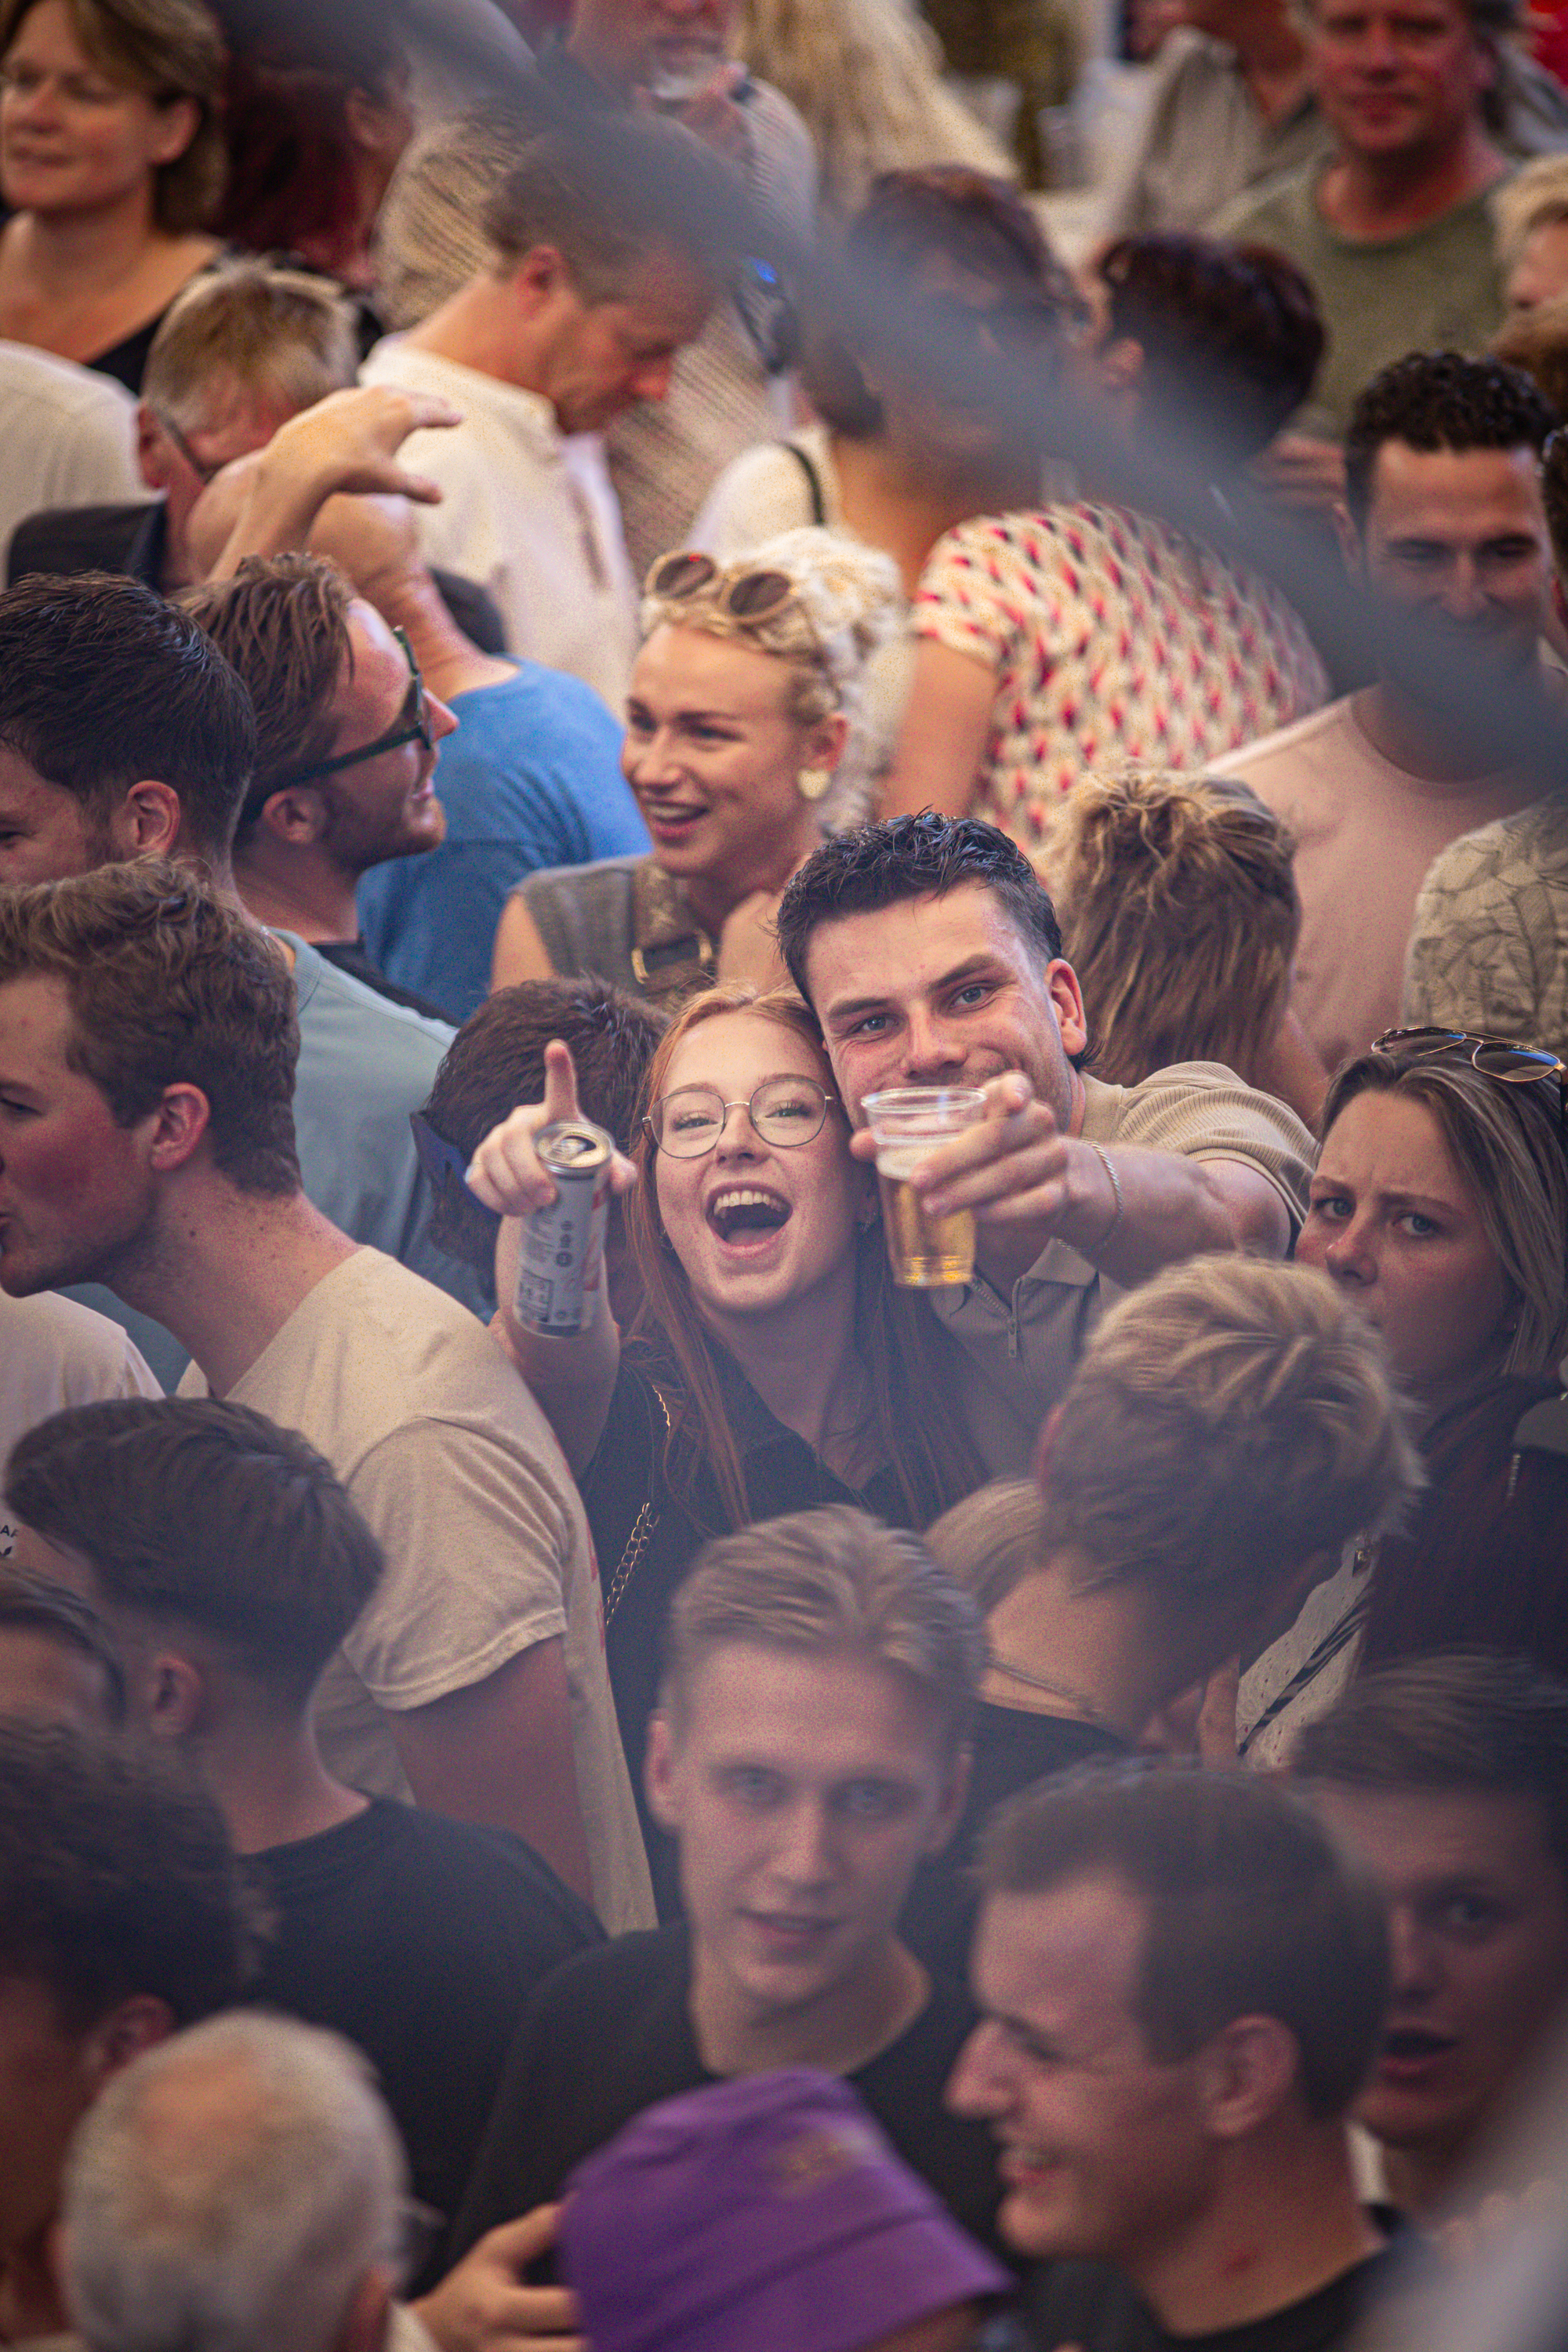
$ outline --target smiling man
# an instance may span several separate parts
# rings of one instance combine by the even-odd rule
[[[805,2064],[847,2076],[909,2163],[971,2229],[988,2235],[995,2195],[984,2134],[942,2111],[941,2089],[973,2015],[957,1990],[935,1985],[898,1937],[897,1920],[918,1862],[951,1835],[967,1783],[966,1734],[979,1662],[979,1622],[970,1600],[937,1571],[917,1539],[845,1506],[763,1523],[711,1544],[678,1595],[670,1616],[663,1707],[649,1745],[648,1784],[653,1811],[679,1840],[686,1924],[626,1938],[566,1966],[542,1992],[513,2048],[486,2146],[456,2232],[459,2246],[556,2196],[572,2168],[652,2104],[712,2080]]]
[[[1302,1732],[1293,1767],[1331,1830],[1385,1890],[1392,1921],[1393,1985],[1382,2049],[1355,2115],[1382,2146],[1393,2200],[1417,2217],[1441,2210],[1538,2073],[1543,2051],[1568,2002],[1568,1691],[1522,1660],[1479,1652],[1411,1660],[1359,1681],[1335,1708]]]
[[[1150,1074],[1137,1087],[1107,1087],[1083,1068],[1091,1040],[1078,979],[1064,957],[1054,909],[1026,856],[994,826],[924,813],[835,836],[804,865],[783,896],[778,931],[790,974],[820,1019],[844,1103],[859,1126],[866,1097],[879,1088],[939,1085],[985,1088],[988,1114],[978,1128],[931,1155],[912,1178],[936,1213],[973,1207],[977,1216],[977,1275],[972,1285],[927,1294],[970,1359],[970,1423],[992,1469],[1011,1473],[1027,1465],[1042,1419],[1062,1393],[1089,1328],[1111,1298],[1170,1262],[1235,1246],[1283,1257],[1302,1215],[1311,1140],[1295,1115],[1216,1064],[1184,1064]],[[868,1133],[852,1145],[859,1158],[875,1156]]]
[[[1380,2231],[1356,2203],[1342,2120],[1372,2060],[1387,1988],[1387,1944],[1375,1889],[1352,1878],[1305,1805],[1259,1775],[1128,1763],[1085,1767],[1025,1791],[995,1818],[983,1853],[984,1901],[971,1971],[984,2019],[963,2051],[947,2095],[959,2114],[988,2119],[1000,2147],[1001,2234],[1014,2251],[1047,2264],[1033,2290],[1033,2335],[1042,2348],[1074,2344],[1084,2352],[1327,2352],[1348,2337],[1388,2267]]]
[[[1537,798],[1541,784],[1521,771],[1500,771],[1485,736],[1467,735],[1414,668],[1407,677],[1385,670],[1373,684],[1215,763],[1215,773],[1241,778],[1292,828],[1303,919],[1291,1001],[1330,1071],[1397,1023],[1405,952],[1423,878],[1435,857],[1465,832],[1520,811]],[[1345,503],[1338,517],[1342,551],[1352,578],[1425,625],[1435,651],[1448,637],[1459,654],[1496,671],[1501,691],[1537,672],[1549,609],[1551,555],[1539,455],[1555,419],[1531,378],[1500,363],[1441,353],[1411,356],[1383,371],[1356,400],[1346,442]]]

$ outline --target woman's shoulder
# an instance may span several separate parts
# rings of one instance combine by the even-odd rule
[[[643,852],[569,866],[543,869],[525,877],[515,892],[531,917],[557,972],[566,977],[593,971],[620,985],[636,987],[631,963],[633,891],[635,874],[647,860]]]
[[[733,562],[782,532],[836,519],[838,508],[837,489],[826,433],[821,426],[808,426],[784,439],[758,443],[740,452],[721,473],[689,534],[691,543],[722,562]]]

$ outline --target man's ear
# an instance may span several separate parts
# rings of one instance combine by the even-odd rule
[[[320,841],[326,828],[326,807],[322,794],[309,784],[283,788],[270,795],[260,810],[258,824],[280,843],[291,848],[309,848]]]
[[[139,2055],[172,2036],[177,2024],[171,2008],[161,1997],[148,1994],[135,1994],[129,1996],[89,2031],[83,2046],[82,2067],[95,2098],[110,2078]]]
[[[538,310],[555,295],[571,289],[572,281],[563,257],[555,247],[539,244],[524,253],[509,280],[514,294],[526,310]]]
[[[210,1126],[210,1108],[205,1095],[197,1087],[182,1082],[165,1088],[156,1110],[149,1115],[153,1124],[150,1161],[154,1171],[163,1174],[176,1171],[190,1160]]]
[[[1363,569],[1364,556],[1363,538],[1345,503],[1336,499],[1331,509],[1335,531],[1345,569],[1353,577],[1359,577]]]
[[[111,816],[109,831],[116,851],[125,862],[146,856],[174,857],[182,823],[182,811],[178,793],[163,782],[147,779],[132,785]]]
[[[154,1648],[146,1662],[146,1726],[154,1737],[174,1742],[186,1738],[200,1727],[206,1712],[206,1691],[200,1673],[191,1661],[178,1653]]]
[[[167,436],[157,416],[146,402],[138,404],[136,415],[136,450],[138,467],[145,487],[154,492],[166,491],[170,483],[174,455]]]
[[[1080,984],[1071,964],[1059,956],[1047,966],[1047,985],[1058,1017],[1063,1050],[1069,1060],[1086,1051],[1089,1040],[1087,1019]]]
[[[661,1706],[650,1718],[645,1768],[645,1789],[650,1811],[660,1826],[672,1834],[679,1832],[680,1811],[676,1785],[677,1743],[668,1711]]]
[[[1196,2062],[1199,2097],[1207,2131],[1215,2140],[1240,2141],[1267,2123],[1298,2090],[1301,2061],[1296,2037],[1281,2020],[1264,2015],[1247,2015],[1231,2021],[1214,2034],[1200,2052]]]

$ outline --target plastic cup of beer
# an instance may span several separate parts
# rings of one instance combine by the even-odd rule
[[[864,1111],[877,1146],[876,1160],[889,1258],[895,1282],[902,1287],[929,1288],[965,1284],[973,1278],[975,1249],[974,1213],[966,1209],[943,1217],[933,1216],[908,1179],[916,1165],[935,1149],[984,1118],[984,1095],[973,1088],[917,1087],[882,1091],[865,1097]]]

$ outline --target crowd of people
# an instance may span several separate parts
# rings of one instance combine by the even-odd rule
[[[1042,107],[1059,101],[1070,44],[1047,5],[916,15],[911,0],[475,0],[450,17],[292,0],[0,0],[0,2345],[99,2352],[1338,2352],[1368,2321],[1424,2344],[1418,2300],[1524,2224],[1520,2133],[1568,2126],[1552,2058],[1568,2008],[1568,96],[1496,0],[1185,0],[1090,252],[1063,261],[1035,190],[1047,117],[1006,152],[942,75],[1004,50]],[[589,1150],[596,1215],[582,1238],[562,1135]]]

